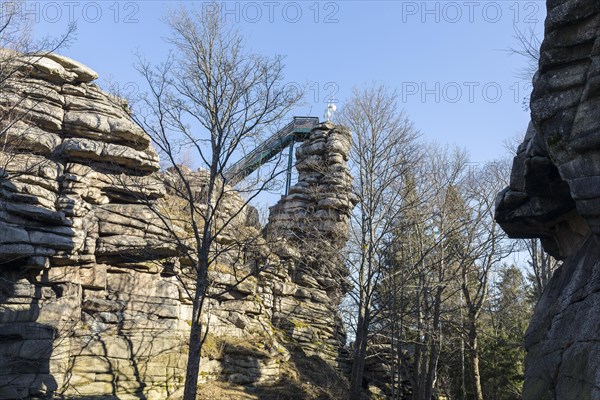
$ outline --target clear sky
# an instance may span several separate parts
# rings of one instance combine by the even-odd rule
[[[524,110],[523,99],[530,92],[530,85],[516,77],[517,71],[527,63],[522,57],[508,54],[506,50],[518,46],[515,36],[515,26],[524,31],[534,29],[541,37],[545,10],[544,1],[445,1],[225,1],[223,18],[237,26],[247,39],[248,48],[265,55],[286,55],[286,80],[291,85],[308,83],[307,103],[294,114],[323,116],[328,99],[343,103],[355,85],[367,84],[374,81],[384,83],[399,90],[402,105],[425,139],[465,147],[474,161],[480,162],[504,155],[503,140],[524,132],[529,119],[528,111]],[[166,57],[169,47],[164,39],[170,32],[161,19],[165,12],[182,4],[191,7],[206,7],[209,3],[199,2],[144,1],[28,1],[26,10],[38,20],[37,34],[59,34],[71,20],[78,20],[77,40],[61,53],[87,64],[101,75],[100,84],[112,80],[122,92],[131,93],[140,90],[139,77],[133,66],[137,52],[158,63]]]

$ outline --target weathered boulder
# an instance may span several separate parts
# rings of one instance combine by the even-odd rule
[[[523,399],[528,400],[561,399],[600,399],[600,357],[596,344],[600,337],[598,328],[600,309],[599,286],[600,255],[598,251],[600,228],[600,89],[600,3],[590,0],[573,1],[555,0],[547,2],[548,11],[545,28],[545,37],[541,47],[539,69],[534,79],[531,101],[531,125],[514,161],[510,186],[498,195],[496,219],[511,237],[540,237],[547,252],[565,261],[562,267],[554,274],[537,306],[525,339],[527,354]]]

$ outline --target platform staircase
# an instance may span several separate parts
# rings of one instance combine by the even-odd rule
[[[231,185],[236,185],[251,174],[258,168],[271,160],[285,149],[288,148],[290,153],[288,160],[287,172],[286,193],[288,193],[290,185],[292,164],[293,148],[295,142],[304,141],[309,135],[312,129],[319,124],[319,117],[293,117],[292,121],[263,142],[257,147],[251,151],[241,159],[224,171],[224,176],[225,182]]]

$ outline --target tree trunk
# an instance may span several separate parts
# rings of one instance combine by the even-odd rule
[[[478,337],[476,326],[476,317],[470,313],[469,320],[469,345],[470,349],[469,350],[471,365],[471,377],[473,382],[474,400],[483,400],[483,397],[481,384],[479,364]]]
[[[396,358],[396,353],[397,349],[395,344],[396,328],[397,319],[399,314],[397,308],[397,288],[396,277],[394,277],[393,282],[392,291],[393,295],[392,300],[392,314],[390,320],[391,320],[390,349],[391,352],[390,357],[391,363],[390,367],[391,369],[390,373],[391,395],[391,399],[396,399],[396,366],[395,362]]]
[[[357,322],[357,335],[356,337],[350,384],[350,400],[360,400],[362,392],[362,384],[366,354],[368,334],[368,320],[363,309],[359,313],[359,318]]]
[[[461,335],[461,389],[461,397],[459,397],[463,400],[466,400],[466,375],[465,354],[465,343],[464,336]]]
[[[461,345],[461,350],[460,348],[461,356],[461,399],[466,400],[466,380],[465,345],[465,339],[463,334],[460,335]],[[460,324],[461,328],[464,327],[463,302],[463,294],[461,290],[460,295]]]
[[[204,336],[202,329],[202,311],[207,285],[208,255],[199,254],[199,259],[196,283],[196,290],[194,296],[192,315],[191,329],[189,339],[189,350],[186,371],[186,379],[185,379],[183,400],[196,400],[197,394],[198,378],[200,370],[201,352]]]
[[[413,364],[413,371],[411,375],[411,382],[413,393],[413,400],[420,400],[420,391],[421,385],[420,381],[421,373],[421,355],[423,350],[423,346],[422,342],[424,334],[423,333],[422,320],[423,322],[423,315],[421,305],[421,295],[419,290],[416,297],[417,301],[416,305],[417,319],[417,334],[418,336],[415,345],[415,350]]]
[[[441,340],[441,306],[443,287],[438,286],[435,297],[433,321],[431,340],[431,347],[430,356],[428,364],[427,378],[426,382],[425,393],[423,400],[429,400],[433,396],[433,392],[437,379],[437,368],[440,354]]]
[[[404,330],[404,292],[404,284],[401,287],[401,301],[399,319],[399,324],[397,338],[397,379],[398,385],[397,394],[397,400],[399,400],[402,392],[401,386],[404,381],[402,374],[402,369],[404,362],[402,355],[403,346],[402,343],[402,337]]]
[[[193,316],[189,341],[188,355],[183,400],[196,400],[198,378],[200,367],[200,363],[202,340],[201,341],[202,328],[199,320],[200,316],[200,311],[195,298],[193,306]]]

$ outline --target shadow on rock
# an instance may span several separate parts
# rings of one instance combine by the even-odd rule
[[[39,398],[53,398],[57,383],[50,371],[50,361],[53,351],[53,346],[56,330],[52,326],[36,322],[40,308],[39,302],[43,295],[41,286],[35,285],[34,280],[28,270],[19,270],[15,267],[4,263],[0,278],[0,399]]]

